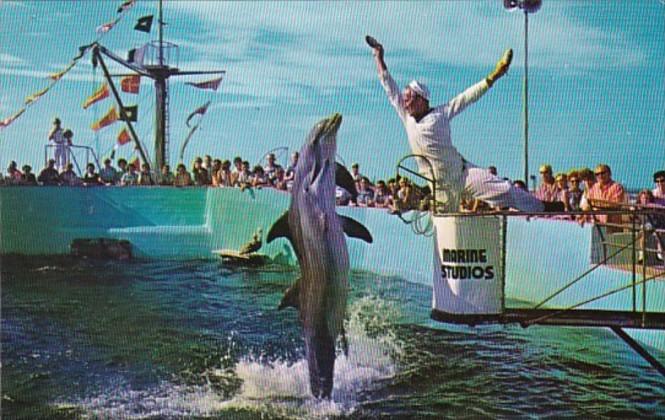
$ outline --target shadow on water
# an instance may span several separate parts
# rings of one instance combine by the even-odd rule
[[[31,418],[122,417],[350,418],[524,417],[531,416],[655,417],[665,415],[664,381],[608,332],[596,329],[521,328],[516,326],[467,328],[443,326],[429,321],[430,290],[426,287],[365,272],[352,273],[347,328],[350,345],[349,355],[338,354],[332,402],[319,402],[309,397],[302,339],[295,310],[275,310],[284,290],[299,276],[296,268],[274,265],[262,268],[230,268],[215,261],[141,261],[117,262],[55,258],[2,257],[2,418]]]

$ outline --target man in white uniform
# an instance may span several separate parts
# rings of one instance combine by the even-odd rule
[[[401,92],[389,73],[385,63],[383,46],[371,37],[367,37],[367,42],[372,47],[380,79],[389,99],[405,127],[409,143],[414,154],[423,156],[431,163],[436,183],[436,197],[438,210],[453,212],[458,211],[462,195],[485,201],[493,207],[507,207],[527,211],[537,212],[546,210],[546,205],[526,191],[512,186],[510,182],[491,174],[489,170],[478,167],[465,160],[452,144],[450,132],[450,120],[481,97],[507,70],[512,59],[512,50],[507,50],[492,73],[446,103],[433,108],[429,106],[430,92],[423,83],[413,80]],[[430,169],[424,159],[416,159],[421,175],[431,179]]]
[[[56,163],[56,168],[60,171],[64,170],[68,161],[68,140],[65,138],[63,129],[61,127],[61,122],[59,118],[55,118],[53,122],[54,125],[48,136],[49,141],[55,142],[55,151],[54,155]]]

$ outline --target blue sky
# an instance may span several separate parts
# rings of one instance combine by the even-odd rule
[[[417,77],[429,84],[433,103],[441,103],[486,75],[507,46],[515,49],[512,70],[480,101],[458,116],[452,123],[453,142],[467,159],[481,166],[496,165],[503,176],[522,177],[522,79],[524,72],[523,15],[505,11],[500,0],[417,2],[217,2],[165,0],[166,39],[180,45],[178,66],[182,69],[226,69],[227,76],[217,92],[195,90],[182,82],[204,80],[202,77],[171,80],[171,133],[170,162],[174,163],[187,132],[186,115],[211,98],[213,103],[185,155],[186,162],[203,153],[227,159],[239,154],[253,162],[274,147],[299,148],[312,124],[335,111],[345,115],[338,142],[340,156],[348,163],[356,160],[372,179],[393,174],[396,161],[409,152],[402,126],[385,98],[364,35],[371,34],[385,44],[387,64],[400,86]],[[628,3],[613,0],[593,2],[545,1],[540,11],[529,18],[530,173],[537,173],[538,163],[550,162],[556,171],[605,162],[613,166],[615,178],[633,188],[651,185],[651,173],[665,165],[665,3],[659,0],[640,0]],[[48,85],[48,74],[62,70],[81,46],[96,39],[95,27],[113,19],[122,1],[0,1],[0,120],[19,110],[25,97]],[[101,71],[94,72],[87,57],[11,126],[0,131],[0,163],[5,167],[10,159],[42,168],[47,133],[54,115],[75,132],[75,142],[96,148],[107,156],[120,127],[119,123],[94,134],[89,125],[104,114],[112,102],[110,98],[84,111],[80,105],[101,81]],[[137,18],[156,12],[157,1],[141,0],[101,42],[119,55],[156,37],[156,27],[150,35],[132,30]],[[124,101],[139,104],[138,134],[152,152],[152,86],[144,79],[139,97],[123,96]],[[131,156],[131,145],[119,150],[119,156]]]

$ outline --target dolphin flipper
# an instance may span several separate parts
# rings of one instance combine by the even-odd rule
[[[341,222],[344,233],[350,237],[361,239],[368,243],[372,243],[373,239],[371,233],[367,229],[367,228],[357,221],[349,217],[337,214]]]
[[[294,284],[287,289],[278,307],[278,311],[288,307],[292,307],[299,310],[299,297],[300,281],[299,277]]]
[[[291,234],[288,222],[288,210],[283,215],[278,218],[269,229],[266,239],[266,243],[269,243],[273,240],[279,237],[284,237],[291,241]]]
[[[341,187],[348,191],[354,202],[356,199],[358,194],[356,188],[355,183],[352,176],[345,166],[336,161],[335,181],[336,185]]]

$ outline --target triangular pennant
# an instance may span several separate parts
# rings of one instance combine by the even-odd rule
[[[96,28],[96,32],[99,33],[104,33],[108,32],[113,28],[116,23],[115,19],[114,21],[109,22],[101,25]]]
[[[136,0],[127,0],[117,9],[117,13],[120,13],[127,10],[133,6],[135,1]]]
[[[105,81],[91,96],[86,99],[82,106],[86,109],[93,104],[104,99],[108,97],[110,93],[108,85]]]
[[[67,72],[73,68],[76,63],[74,60],[73,62],[68,65],[65,69],[60,72],[49,75],[49,79],[56,81],[62,78]]]
[[[137,121],[138,109],[138,105],[134,105],[132,106],[128,106],[124,107],[122,113],[121,111],[120,119],[124,121],[128,121],[135,122]]]
[[[97,131],[102,128],[114,123],[114,122],[118,120],[118,115],[115,107],[111,107],[105,116],[98,121],[92,124],[91,128],[95,131]]]
[[[153,15],[147,15],[149,16],[144,16],[138,19],[136,24],[134,28],[136,30],[148,33],[151,31],[151,27],[153,19]]]
[[[140,75],[130,75],[122,78],[120,82],[121,86],[121,90],[124,92],[138,94],[140,86]]]
[[[185,84],[193,86],[200,89],[208,89],[216,91],[221,83],[222,79],[223,81],[223,75],[218,78],[201,82],[186,82]]]
[[[208,102],[198,108],[189,115],[186,121],[186,124],[189,128],[189,123],[192,118],[196,115],[198,114],[203,115],[206,113],[207,109],[211,102],[212,101],[208,101]]]
[[[25,112],[25,108],[23,108],[13,115],[3,120],[0,120],[0,128],[4,128],[8,126],[13,122],[22,114]]]
[[[117,142],[119,145],[123,145],[128,143],[132,140],[131,139],[130,135],[126,128],[123,128],[121,132],[119,133],[117,138]]]
[[[27,97],[26,96],[25,102],[26,106],[31,104],[42,96],[49,90],[51,86],[47,86],[47,87]]]

